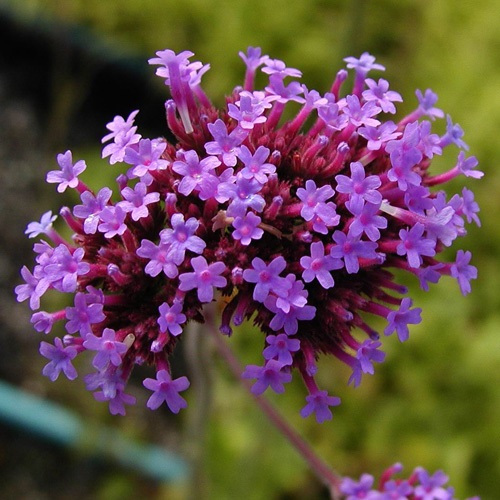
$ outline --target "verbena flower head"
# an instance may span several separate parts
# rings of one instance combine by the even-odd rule
[[[414,112],[397,120],[397,105],[403,98],[383,79],[366,76],[385,69],[368,53],[346,59],[347,69],[355,72],[353,90],[341,92],[348,71],[339,70],[329,92],[323,94],[298,82],[302,72],[264,54],[257,48],[241,54],[246,67],[244,82],[226,98],[227,107],[216,109],[202,90],[201,77],[210,67],[194,60],[191,52],[160,51],[150,62],[169,88],[171,97],[165,104],[168,129],[174,140],[141,137],[135,124],[137,109],[108,123],[102,156],[117,175],[117,184],[94,192],[77,177],[86,168],[83,160],[74,160],[70,151],[58,156],[59,170],[51,170],[46,177],[60,192],[74,188],[82,200],[72,208],[61,208],[61,216],[74,233],[71,242],[64,240],[55,229],[51,211],[28,226],[27,235],[38,238],[34,267],[21,270],[25,283],[16,288],[19,302],[29,299],[35,329],[48,335],[56,323],[62,323],[67,334],[51,343],[42,341],[41,354],[50,360],[43,373],[54,381],[60,373],[75,379],[74,357],[88,355],[91,372],[84,379],[98,401],[108,401],[111,412],[121,414],[136,400],[124,391],[134,365],[151,364],[157,372],[143,384],[153,392],[146,405],[153,410],[164,403],[176,413],[187,404],[179,393],[190,386],[186,377],[172,378],[169,360],[189,321],[204,322],[204,305],[225,296],[219,331],[231,336],[232,327],[252,318],[266,339],[260,364],[249,365],[242,376],[254,380],[253,390],[257,395],[269,388],[282,393],[295,372],[303,379],[307,392],[302,416],[314,415],[319,422],[330,419],[340,400],[316,386],[316,360],[320,354],[331,355],[351,367],[354,387],[385,358],[381,336],[370,325],[370,314],[386,319],[385,336],[395,333],[401,342],[409,337],[409,325],[421,322],[421,313],[391,270],[406,271],[426,290],[444,274],[456,279],[463,294],[470,293],[470,280],[477,277],[468,251],[458,250],[455,262],[439,261],[440,252],[466,233],[467,223],[480,224],[472,191],[466,189],[450,198],[437,187],[458,176],[480,178],[475,157],[466,157],[462,129],[447,117],[443,136],[431,131],[432,122],[445,114],[435,106],[437,97],[432,91],[418,92]],[[43,311],[43,294],[50,289],[72,296],[73,306],[54,312]],[[450,170],[432,174],[432,158],[450,149]],[[259,67],[268,80],[263,89],[255,89],[254,80]],[[297,114],[285,121],[283,111],[293,106]],[[365,479],[359,488],[371,488],[371,482]]]
[[[360,499],[369,500],[456,500],[453,487],[447,486],[448,477],[441,469],[431,475],[423,467],[416,467],[408,479],[394,477],[402,472],[403,468],[401,464],[397,463],[383,472],[377,485],[373,476],[369,474],[363,474],[358,481],[352,479],[348,477],[343,477],[340,487],[343,500],[356,500]],[[467,500],[479,500],[479,497],[474,497]]]

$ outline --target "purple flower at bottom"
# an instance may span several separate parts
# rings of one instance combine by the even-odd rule
[[[134,396],[124,393],[124,382],[119,382],[116,386],[115,390],[112,397],[108,395],[103,391],[95,392],[94,397],[96,400],[101,402],[108,401],[109,406],[109,410],[112,415],[125,415],[125,404],[131,405],[135,404],[136,400]]]
[[[154,391],[148,400],[147,407],[153,410],[157,409],[164,401],[171,411],[176,414],[183,408],[187,408],[187,403],[184,398],[179,395],[179,392],[186,390],[190,384],[189,380],[184,376],[172,380],[171,376],[167,370],[163,369],[157,372],[157,379],[148,378],[143,381],[143,385],[150,390]]]
[[[306,396],[307,405],[303,407],[300,413],[303,418],[310,416],[314,412],[318,423],[322,423],[327,420],[331,420],[333,416],[329,406],[339,406],[341,401],[338,397],[329,396],[326,390],[319,390]]]
[[[407,340],[409,336],[408,324],[417,324],[421,322],[421,309],[419,308],[410,309],[412,302],[411,298],[406,297],[401,300],[400,310],[396,311],[391,311],[387,316],[388,324],[384,331],[384,335],[389,335],[396,331],[399,339],[402,342]]]
[[[384,361],[385,357],[385,353],[378,349],[382,344],[381,342],[368,339],[363,342],[359,347],[356,354],[356,361],[353,367],[353,372],[347,383],[353,383],[354,387],[356,387],[360,384],[362,375],[364,373],[373,374],[374,372],[373,362],[379,363]]]
[[[102,333],[102,337],[98,337],[92,334],[87,334],[83,346],[88,350],[93,350],[98,351],[93,361],[93,366],[98,369],[104,369],[109,363],[115,366],[119,366],[122,361],[121,355],[127,351],[127,346],[123,342],[115,340],[116,334],[114,330],[110,328],[105,328]]]
[[[242,378],[256,378],[257,380],[251,388],[251,392],[256,395],[260,395],[270,386],[274,392],[279,394],[283,393],[285,389],[283,384],[291,381],[292,377],[291,373],[282,370],[283,364],[276,360],[272,359],[267,361],[264,366],[252,365],[248,365],[242,374]]]
[[[58,377],[61,371],[64,373],[69,380],[74,380],[77,376],[77,372],[71,362],[71,360],[75,358],[78,353],[77,347],[71,346],[64,346],[62,340],[57,337],[54,340],[54,345],[41,341],[39,351],[41,355],[50,360],[50,361],[43,369],[42,373],[52,381],[55,381]]]

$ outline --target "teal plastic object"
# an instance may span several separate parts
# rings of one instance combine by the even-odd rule
[[[182,458],[157,446],[139,443],[128,438],[121,433],[111,428],[93,425],[83,421],[78,415],[58,405],[33,395],[7,383],[0,381],[0,420],[25,431],[33,433],[41,437],[63,446],[83,450],[88,454],[103,458],[111,459],[126,467],[133,468],[156,480],[163,482],[175,482],[185,480],[189,473],[187,464]]]

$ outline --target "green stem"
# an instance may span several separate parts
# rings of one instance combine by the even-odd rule
[[[340,499],[340,488],[341,477],[328,466],[314,451],[307,441],[304,440],[297,432],[265,397],[256,395],[251,392],[251,382],[242,378],[241,374],[243,370],[241,365],[231,349],[224,340],[216,328],[211,316],[206,314],[206,324],[215,342],[216,348],[225,360],[231,371],[234,375],[251,394],[260,408],[267,416],[276,428],[282,433],[308,464],[319,480],[329,488],[332,500],[336,500]]]

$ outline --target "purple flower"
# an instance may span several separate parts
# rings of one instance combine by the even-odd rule
[[[127,213],[131,213],[132,220],[136,221],[149,215],[149,211],[147,205],[158,202],[160,198],[159,193],[155,192],[147,193],[147,186],[142,182],[138,182],[133,189],[129,187],[125,187],[121,192],[124,200],[116,204]]]
[[[254,179],[262,185],[266,183],[268,179],[268,175],[276,173],[276,167],[269,163],[265,163],[268,158],[269,158],[270,150],[262,146],[259,146],[253,155],[245,145],[242,145],[238,154],[238,158],[242,161],[245,166],[240,172],[241,176],[247,179]]]
[[[247,50],[247,55],[240,50],[239,55],[245,63],[248,70],[253,72],[261,66],[268,58],[268,56],[261,56],[261,47],[253,47],[249,46]]]
[[[356,127],[363,126],[370,126],[374,127],[380,125],[380,121],[371,117],[378,114],[381,110],[375,103],[374,101],[365,102],[362,106],[359,98],[355,95],[348,95],[346,98],[346,105],[342,110],[344,114],[348,117],[350,123]]]
[[[165,402],[171,411],[176,414],[182,409],[187,407],[187,403],[183,397],[179,395],[179,392],[186,390],[190,384],[189,380],[184,376],[172,380],[171,376],[167,370],[163,369],[157,372],[156,379],[148,378],[143,381],[143,385],[148,389],[152,390],[153,393],[148,400],[147,407],[154,410],[160,407],[163,402]]]
[[[141,139],[137,147],[127,147],[123,159],[127,163],[133,166],[130,173],[134,177],[144,178],[148,180],[150,179],[146,176],[151,172],[166,169],[169,163],[168,161],[161,158],[162,155],[166,148],[166,142],[158,140]]]
[[[270,328],[277,332],[283,329],[287,335],[293,335],[298,332],[298,320],[310,320],[314,318],[316,313],[316,307],[309,305],[301,305],[306,297],[308,291],[304,291],[300,288],[300,282],[298,279],[294,284],[299,286],[295,286],[291,295],[284,298],[268,295],[264,303],[265,307],[275,314],[269,325]],[[278,307],[278,300],[281,300],[281,304]],[[299,305],[295,305],[298,301]]]
[[[77,376],[77,372],[71,362],[75,358],[78,353],[77,348],[72,346],[64,346],[62,340],[57,337],[54,340],[54,345],[48,343],[44,341],[41,342],[39,351],[41,355],[50,360],[50,361],[42,370],[43,375],[47,376],[52,381],[56,381],[62,371],[69,380],[74,380]]]
[[[178,270],[176,265],[172,259],[172,256],[176,254],[171,251],[171,245],[160,242],[158,246],[149,240],[144,239],[136,252],[138,256],[148,259],[150,259],[144,269],[145,273],[153,277],[158,276],[162,271],[170,278],[175,278],[178,274]]]
[[[375,80],[367,78],[365,82],[369,89],[362,92],[362,96],[366,101],[373,102],[384,112],[389,113],[395,113],[396,109],[393,102],[402,102],[402,98],[400,94],[394,91],[389,90],[389,82],[384,79],[379,79],[377,84]]]
[[[98,351],[92,362],[94,367],[100,370],[104,369],[109,364],[116,366],[120,366],[122,362],[122,356],[128,349],[126,344],[121,341],[116,340],[116,334],[114,330],[110,328],[104,328],[101,337],[97,337],[91,333],[87,334],[83,343],[83,347],[88,350],[93,350]]]
[[[72,154],[69,150],[62,154],[57,154],[57,161],[60,167],[60,171],[51,171],[47,173],[46,180],[49,183],[58,183],[57,191],[60,193],[64,192],[68,187],[75,188],[79,185],[78,175],[86,169],[86,164],[84,160],[80,160],[73,164],[72,159]]]
[[[409,185],[420,185],[421,181],[421,176],[411,169],[422,160],[423,156],[419,146],[418,122],[414,122],[406,126],[402,139],[393,140],[388,142],[385,148],[386,152],[390,153],[392,168],[388,171],[387,176],[392,182],[397,182],[400,190],[405,191]]]
[[[478,179],[484,176],[484,172],[476,170],[472,170],[478,165],[478,161],[476,157],[472,156],[466,159],[465,154],[462,150],[458,156],[458,161],[456,167],[461,173],[467,177],[470,177]]]
[[[397,131],[397,125],[391,121],[383,123],[377,127],[365,126],[367,127],[360,127],[358,130],[359,135],[367,140],[367,148],[372,151],[377,151],[381,149],[384,143],[391,141],[400,137],[401,133]]]
[[[419,89],[415,91],[419,104],[419,109],[421,113],[427,115],[432,119],[444,117],[444,113],[441,109],[434,107],[434,106],[438,99],[437,95],[428,88],[423,95]]]
[[[48,286],[48,282],[42,291],[39,286],[40,280],[33,275],[29,269],[25,265],[21,270],[21,274],[26,283],[25,284],[17,285],[15,288],[15,292],[17,296],[17,301],[22,302],[29,298],[30,300],[30,309],[35,310],[40,307],[40,298]]]
[[[151,58],[148,63],[163,66],[158,68],[156,74],[164,78],[166,85],[169,85],[171,94],[177,108],[186,134],[190,134],[194,131],[190,117],[189,108],[193,98],[189,83],[191,72],[200,69],[201,63],[190,63],[188,58],[195,54],[187,50],[177,54],[171,50],[165,50],[156,52],[157,58]]]
[[[354,387],[356,387],[360,384],[362,373],[374,374],[373,362],[382,363],[385,358],[385,353],[378,348],[383,344],[381,342],[368,339],[361,344],[357,350],[356,355],[356,361],[353,366],[353,372],[348,383],[353,383]]]
[[[342,481],[340,487],[340,491],[347,496],[345,500],[350,500],[363,499],[370,500],[370,492],[372,491],[372,487],[374,483],[374,477],[371,475],[366,473],[361,476],[359,481],[355,481],[350,478],[346,477],[342,478]],[[372,497],[373,499],[376,497]]]
[[[414,491],[414,495],[421,500],[451,500],[451,495],[447,489],[442,488],[448,481],[448,476],[442,471],[438,470],[431,476],[422,466],[415,469],[420,485],[415,486]]]
[[[179,289],[183,291],[188,291],[193,289],[197,289],[197,295],[200,302],[212,302],[214,294],[214,288],[222,288],[226,286],[227,282],[226,277],[220,276],[226,269],[226,265],[222,262],[214,262],[209,265],[204,257],[200,256],[191,259],[191,265],[194,272],[184,273],[179,276],[180,282]]]
[[[422,152],[426,157],[431,159],[435,154],[440,155],[442,154],[442,148],[439,144],[440,140],[439,135],[431,133],[431,128],[432,124],[428,121],[424,121],[419,125],[420,141],[419,146]]]
[[[138,143],[142,137],[137,133],[136,135],[137,127],[133,126],[135,117],[138,112],[137,110],[132,112],[126,120],[119,116],[115,116],[114,120],[105,126],[112,132],[103,137],[101,142],[103,143],[113,139],[113,142],[105,146],[102,151],[102,158],[110,157],[109,162],[111,164],[123,161],[125,154],[127,148]]]
[[[221,155],[223,164],[230,167],[235,166],[237,161],[237,155],[239,147],[248,134],[247,130],[240,128],[235,128],[232,132],[228,134],[227,128],[224,122],[220,118],[213,123],[208,124],[208,128],[215,141],[207,142],[205,145],[206,152],[211,155]]]
[[[81,196],[82,205],[76,205],[73,210],[73,213],[76,217],[84,219],[84,230],[86,234],[95,234],[97,230],[100,219],[99,215],[107,205],[112,195],[112,191],[109,188],[105,187],[100,190],[96,196],[89,191],[84,191]]]
[[[286,66],[286,63],[278,59],[273,59],[267,58],[263,61],[264,65],[261,72],[271,75],[279,75],[283,77],[283,78],[287,76],[299,78],[302,76],[302,72],[295,68],[290,68]]]
[[[310,394],[306,398],[307,404],[301,409],[300,414],[304,419],[314,413],[318,423],[323,423],[324,421],[331,420],[333,415],[329,407],[332,406],[337,406],[341,403],[340,398],[327,395],[329,394],[324,390],[318,390]]]
[[[349,204],[354,210],[362,208],[363,200],[375,205],[380,205],[383,196],[376,189],[381,186],[381,181],[379,176],[375,175],[365,176],[365,170],[362,164],[358,162],[351,162],[350,167],[351,177],[343,175],[337,175],[335,179],[337,183],[336,190],[340,193],[350,194]]]
[[[41,218],[40,222],[30,222],[26,228],[25,233],[29,238],[33,238],[38,236],[41,234],[50,234],[52,228],[53,222],[57,219],[57,215],[52,215],[52,211],[48,211],[43,214]]]
[[[99,323],[106,319],[103,309],[103,297],[93,293],[88,294],[79,292],[75,294],[74,307],[67,307],[65,310],[68,321],[65,326],[68,333],[74,333],[79,332],[83,338],[92,333],[92,329],[91,325]]]
[[[470,280],[477,278],[477,268],[469,264],[472,256],[471,252],[469,251],[458,250],[455,263],[452,264],[450,268],[451,276],[457,279],[462,295],[467,295],[471,290]]]
[[[174,302],[172,306],[170,306],[166,303],[160,304],[159,311],[160,315],[158,319],[158,323],[160,327],[160,331],[163,332],[169,331],[172,335],[176,336],[182,333],[182,328],[180,325],[186,322],[186,316],[182,313],[182,309],[183,305],[181,302]]]
[[[261,222],[261,218],[249,211],[244,217],[237,216],[232,224],[235,229],[232,234],[233,239],[240,240],[242,245],[247,245],[251,244],[252,240],[257,240],[261,238],[264,232],[260,227],[258,227]]]
[[[179,160],[174,162],[172,168],[175,172],[183,176],[183,177],[177,188],[179,193],[187,196],[196,189],[200,192],[200,199],[208,199],[218,183],[218,178],[211,172],[222,163],[216,157],[210,156],[200,161],[198,156],[195,151],[190,150],[183,153],[184,161]]]
[[[266,360],[276,359],[282,366],[289,365],[293,363],[292,353],[298,351],[300,348],[300,340],[291,338],[283,333],[278,335],[268,335],[266,338],[268,345],[263,351],[263,355]]]
[[[336,244],[331,249],[330,256],[336,259],[342,258],[347,272],[351,274],[359,272],[359,258],[372,259],[377,259],[378,257],[375,251],[378,243],[365,241],[361,240],[359,236],[354,236],[351,234],[346,235],[345,233],[337,229],[333,234],[333,239]]]
[[[227,210],[227,216],[231,217],[244,216],[247,210],[251,208],[257,212],[261,212],[265,205],[265,199],[259,194],[262,188],[261,184],[256,179],[247,179],[238,175],[235,183],[227,182],[221,183],[218,188],[218,199],[231,200]]]
[[[340,218],[335,210],[335,206],[332,202],[324,203],[335,194],[332,187],[327,184],[317,189],[316,184],[313,180],[307,180],[305,184],[305,188],[297,188],[297,196],[303,203],[301,210],[301,216],[307,221],[313,221],[313,229],[323,234],[327,233],[327,227],[336,226],[339,222]]]
[[[124,382],[119,382],[116,386],[113,395],[108,395],[103,391],[95,392],[94,397],[96,400],[101,402],[108,401],[109,406],[109,410],[112,415],[125,415],[125,404],[131,405],[135,404],[136,400],[134,396],[124,393]]]
[[[468,145],[461,139],[464,134],[463,129],[457,124],[453,124],[451,117],[447,114],[447,123],[446,132],[441,139],[439,144],[441,148],[443,148],[453,143],[458,147],[465,150],[469,149]]]
[[[100,223],[98,226],[98,230],[103,233],[106,238],[113,238],[114,236],[121,235],[127,230],[127,226],[125,223],[126,212],[119,206],[106,206],[100,213]]]
[[[286,260],[281,256],[276,257],[268,264],[258,257],[255,257],[252,261],[253,269],[245,269],[243,273],[243,279],[247,282],[252,283],[256,283],[253,293],[253,299],[259,302],[264,302],[271,290],[278,295],[286,295],[292,284],[284,278],[279,276],[286,266]]]
[[[404,229],[399,230],[399,235],[401,242],[396,248],[398,255],[406,255],[407,257],[409,266],[415,268],[419,268],[423,262],[422,256],[426,256],[431,257],[435,255],[435,241],[431,239],[423,237],[425,227],[422,223],[417,223],[408,230]]]
[[[53,325],[58,319],[63,319],[56,313],[48,313],[44,311],[40,311],[33,314],[31,318],[31,322],[36,330],[40,332],[44,332],[46,334],[50,333]],[[64,311],[62,311],[63,315],[64,317]]]
[[[114,117],[113,121],[109,122],[105,127],[111,132],[104,136],[101,141],[103,143],[115,138],[121,134],[125,134],[129,133],[132,128],[134,134],[138,127],[134,127],[134,120],[140,110],[136,110],[131,112],[125,121],[120,115]]]
[[[232,118],[238,121],[240,127],[245,130],[252,130],[256,124],[264,123],[267,119],[263,114],[266,108],[260,103],[255,101],[250,94],[240,94],[240,100],[233,104],[228,104],[228,115]]]
[[[172,215],[170,222],[172,228],[165,229],[160,232],[161,243],[164,245],[169,245],[168,258],[172,260],[177,265],[182,263],[185,257],[186,250],[189,250],[197,254],[201,254],[206,246],[205,242],[195,234],[199,226],[199,221],[192,217],[185,221],[182,214],[177,213]]]
[[[62,244],[55,248],[49,262],[45,265],[43,270],[45,279],[49,279],[53,287],[62,292],[69,293],[76,292],[78,276],[84,275],[88,273],[90,269],[90,265],[82,261],[85,252],[83,248],[77,248],[72,254],[66,245]]]
[[[308,291],[304,289],[304,283],[295,277],[295,275],[290,273],[284,278],[292,284],[288,289],[286,295],[278,296],[276,299],[276,307],[285,313],[289,313],[292,307],[301,308],[307,304]]]
[[[247,366],[242,374],[243,379],[244,378],[258,379],[251,388],[251,392],[256,395],[261,395],[269,386],[275,392],[279,394],[283,393],[285,389],[283,384],[291,382],[292,376],[288,371],[282,370],[283,364],[276,360],[270,358],[264,366],[250,365]]]
[[[400,341],[403,342],[407,340],[409,336],[408,324],[417,324],[421,322],[421,309],[419,308],[409,309],[412,305],[412,300],[407,297],[402,299],[399,310],[390,312],[387,316],[388,324],[384,331],[384,335],[391,335],[395,330]]]
[[[365,203],[364,205],[354,204],[347,202],[346,205],[348,209],[352,212],[355,217],[349,227],[349,234],[355,237],[365,234],[370,240],[375,242],[380,239],[380,229],[384,229],[387,228],[388,223],[386,218],[380,215],[376,215],[379,213],[379,206],[371,203]]]
[[[385,67],[375,62],[375,57],[368,53],[369,52],[364,52],[358,59],[354,57],[350,57],[344,58],[344,61],[348,63],[347,68],[351,69],[355,69],[356,72],[362,74],[364,77],[370,70],[379,70],[384,71]]]
[[[312,243],[310,249],[311,255],[301,257],[300,262],[301,265],[304,270],[302,273],[302,278],[307,284],[316,278],[323,288],[327,289],[334,286],[334,280],[331,273],[329,271],[342,268],[343,264],[340,260],[324,254],[324,244],[320,241]]]
[[[413,489],[411,485],[406,481],[400,481],[390,480],[385,483],[383,489],[383,493],[377,496],[381,500],[408,500],[408,495],[413,494]]]
[[[274,73],[269,76],[270,85],[265,88],[266,92],[268,92],[270,96],[274,97],[278,103],[285,104],[290,101],[293,101],[303,103],[304,101],[303,97],[300,97],[303,91],[303,87],[300,83],[295,81],[285,85],[284,82],[285,75],[278,73]]]
[[[462,193],[462,203],[460,209],[460,213],[464,215],[470,224],[473,220],[479,228],[481,224],[479,217],[476,215],[480,210],[478,204],[474,200],[474,193],[466,188],[463,188]]]

